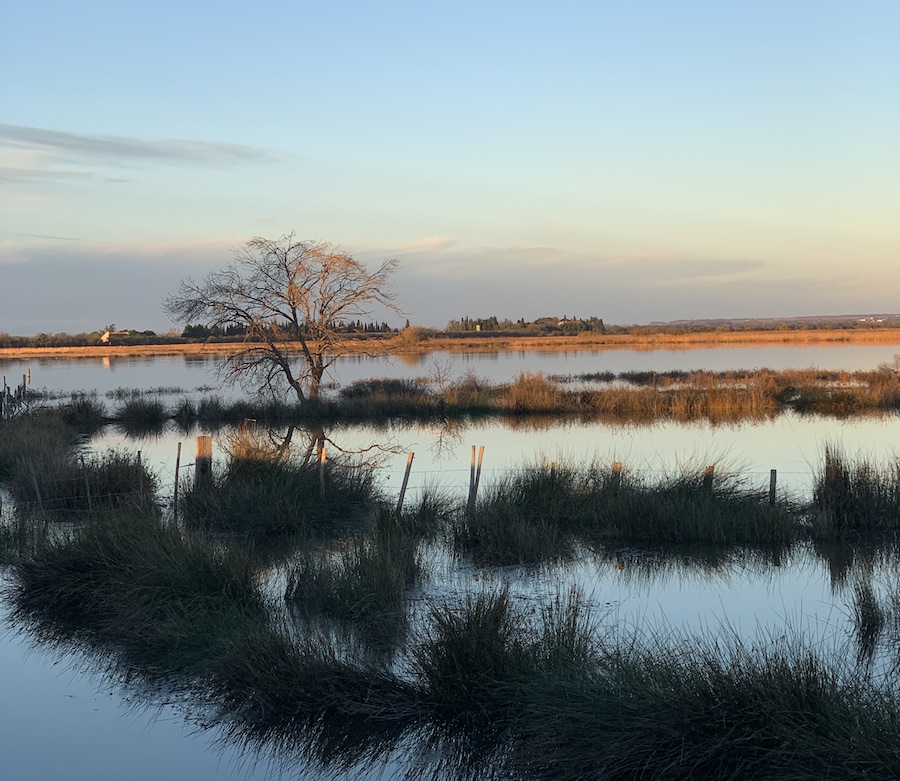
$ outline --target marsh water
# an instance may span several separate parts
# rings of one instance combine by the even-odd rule
[[[406,424],[333,426],[325,432],[335,450],[379,454],[378,480],[386,495],[396,497],[409,451],[415,454],[408,502],[423,488],[437,486],[462,495],[468,487],[472,445],[485,446],[482,481],[485,485],[518,467],[543,461],[607,464],[616,461],[640,474],[670,474],[685,466],[715,464],[763,490],[775,468],[779,490],[807,500],[827,442],[878,461],[893,458],[900,442],[900,417],[889,415],[840,419],[785,413],[769,419],[731,424],[659,422],[645,425],[535,419],[459,423],[453,426]],[[441,576],[424,587],[436,593],[473,591],[507,579],[523,599],[537,598],[574,583],[583,589],[601,620],[663,633],[710,634],[733,632],[748,638],[800,632],[837,653],[852,653],[852,584],[864,576],[878,592],[898,575],[895,554],[815,549],[800,546],[784,557],[739,550],[612,550],[553,567],[484,569],[448,560]],[[177,699],[111,678],[98,660],[69,648],[44,645],[10,621],[3,605],[4,633],[0,640],[0,672],[5,683],[2,703],[4,776],[19,779],[111,779],[356,778],[360,769],[323,770],[297,759],[228,744],[207,714]],[[480,376],[501,383],[524,371],[561,375],[603,371],[786,368],[871,369],[894,358],[896,346],[870,346],[749,348],[596,352],[437,354],[402,360],[347,359],[339,364],[335,380],[341,385],[365,377],[417,377],[439,371]],[[215,359],[169,357],[8,361],[1,366],[10,384],[30,372],[32,386],[53,392],[94,391],[113,408],[116,388],[162,389],[161,399],[207,394],[215,383]],[[89,447],[137,449],[160,477],[162,505],[171,498],[178,442],[186,449],[185,465],[191,460],[192,437],[173,429],[151,438],[132,439],[110,426]],[[388,760],[379,770],[388,779],[405,769]],[[227,431],[216,432],[214,457],[221,458]]]

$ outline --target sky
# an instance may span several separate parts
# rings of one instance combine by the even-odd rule
[[[174,327],[160,303],[186,277],[199,279],[231,262],[234,250],[256,235],[274,239],[286,233],[333,243],[368,264],[398,258],[393,290],[412,324],[438,328],[459,317],[596,317],[618,324],[691,319],[900,312],[900,3],[895,0],[722,0],[365,2],[253,2],[33,0],[5,3],[0,14],[0,332],[23,335],[98,330],[106,325],[162,331]]]

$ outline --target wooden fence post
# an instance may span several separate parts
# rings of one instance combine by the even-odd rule
[[[478,487],[479,485],[485,446],[480,446],[478,451],[477,468],[475,458],[475,446],[472,446],[472,453],[470,477],[470,490],[467,505],[467,516],[471,517],[474,513],[476,505]]]
[[[143,503],[144,495],[144,484],[142,464],[142,455],[140,449],[137,453],[136,463],[138,480],[138,497],[139,503]]]
[[[182,444],[179,440],[177,447],[175,470],[173,500],[173,520],[177,521],[178,503],[179,478],[181,451]]]
[[[402,508],[414,457],[414,453],[411,450],[408,455],[405,472],[401,487],[396,510],[396,514],[399,519],[402,512]]]
[[[200,490],[210,485],[212,476],[212,437],[208,435],[196,437],[195,474],[195,489]]]
[[[776,503],[776,493],[777,471],[776,469],[770,469],[769,496],[769,505],[774,507]]]

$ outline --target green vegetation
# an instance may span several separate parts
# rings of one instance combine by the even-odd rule
[[[64,423],[74,429],[79,434],[88,438],[99,432],[108,421],[107,411],[105,405],[94,397],[84,394],[73,394],[69,402],[62,404],[59,408],[60,415]]]
[[[87,525],[67,539],[58,539],[15,565],[13,595],[17,618],[48,639],[77,638],[96,648],[113,650],[131,671],[159,681],[167,678],[218,708],[229,732],[246,740],[294,740],[321,763],[375,760],[390,751],[411,751],[407,737],[424,730],[461,771],[477,769],[484,760],[508,777],[565,781],[584,777],[585,767],[608,778],[847,779],[891,778],[900,773],[900,703],[893,688],[805,645],[797,636],[751,646],[732,637],[692,640],[669,635],[667,640],[601,625],[577,591],[544,604],[538,612],[512,600],[506,587],[432,604],[420,631],[408,647],[403,671],[390,661],[366,663],[334,636],[309,629],[302,635],[282,624],[260,595],[249,559],[143,515]]]
[[[419,579],[421,568],[417,553],[419,537],[387,509],[381,508],[371,532],[340,541],[338,546],[307,546],[303,551],[296,553],[288,567],[288,579],[285,595],[286,601],[308,619],[320,616],[360,624],[370,634],[374,631],[395,634],[403,629],[406,617],[407,595]]]
[[[20,620],[48,622],[59,630],[80,635],[87,630],[94,641],[116,644],[144,668],[189,675],[204,670],[210,657],[227,647],[229,640],[250,623],[259,622],[265,617],[263,602],[254,584],[255,573],[248,556],[215,549],[205,541],[161,522],[155,514],[127,512],[86,524],[73,533],[44,543],[35,554],[19,560],[14,566],[16,577],[14,599]]]
[[[165,406],[159,399],[142,395],[126,399],[114,412],[114,419],[118,425],[126,434],[134,435],[162,433],[170,416]]]
[[[900,530],[900,460],[883,469],[864,458],[852,462],[836,447],[830,444],[825,446],[824,468],[817,478],[814,488],[811,530],[813,535],[820,538],[843,539],[864,533]]]
[[[517,471],[489,486],[473,511],[462,515],[454,530],[455,547],[482,563],[501,564],[567,559],[585,546],[600,546],[612,543],[668,545],[702,542],[724,545],[747,544],[790,544],[800,536],[802,517],[794,501],[782,499],[770,505],[766,493],[748,487],[739,476],[724,469],[685,471],[650,484],[619,468],[591,466],[581,469],[566,465],[544,464]]]
[[[305,760],[341,768],[406,753],[413,771],[436,752],[443,770],[470,778],[496,771],[502,777],[566,781],[592,776],[617,779],[888,778],[900,776],[900,694],[890,674],[881,677],[875,654],[900,638],[900,590],[866,581],[877,557],[858,542],[869,532],[894,533],[900,518],[900,462],[882,468],[828,445],[810,502],[781,498],[774,502],[721,463],[710,472],[689,467],[651,482],[623,467],[538,463],[486,484],[473,507],[437,489],[427,489],[398,516],[377,488],[372,467],[315,460],[316,435],[305,458],[290,455],[287,443],[246,424],[228,439],[228,459],[213,471],[209,484],[183,484],[180,523],[162,516],[156,506],[157,479],[127,453],[78,457],[78,432],[63,420],[91,427],[99,405],[73,398],[71,408],[35,412],[1,423],[0,475],[20,506],[0,527],[0,548],[12,562],[9,592],[17,622],[48,641],[77,643],[132,680],[145,678],[198,700],[225,730],[239,740],[299,747]],[[778,563],[794,546],[812,549],[827,562],[835,583],[849,584],[848,622],[854,633],[850,656],[794,633],[749,644],[727,634],[702,638],[648,634],[591,611],[606,596],[515,594],[504,570],[490,569],[495,588],[435,584],[448,558],[478,567],[556,561],[583,554],[607,563],[629,546],[681,552],[685,568],[721,567],[737,544],[742,554]],[[521,375],[501,399],[480,397],[523,415],[558,403],[559,386],[539,375]],[[429,397],[419,383],[384,383],[357,387],[339,403],[375,404],[382,394],[397,405]],[[453,387],[475,399],[483,392],[471,376]],[[648,557],[636,560],[633,569],[659,567]],[[275,539],[279,553],[262,550]],[[709,544],[706,554],[687,545]]]
[[[377,497],[372,469],[360,465],[352,465],[331,461],[323,465],[286,460],[237,456],[231,458],[223,468],[215,470],[208,485],[186,482],[183,487],[181,516],[189,528],[250,535],[255,537],[318,534],[334,535],[350,528],[357,528],[375,510]]]

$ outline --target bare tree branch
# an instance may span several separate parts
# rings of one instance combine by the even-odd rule
[[[301,402],[317,400],[327,370],[345,351],[346,336],[341,330],[358,319],[370,319],[375,306],[401,313],[389,283],[399,264],[394,258],[383,261],[373,272],[348,254],[325,242],[297,240],[293,232],[275,240],[256,236],[234,251],[234,261],[225,268],[209,274],[201,283],[189,278],[182,281],[177,293],[164,299],[163,308],[178,323],[204,322],[208,327],[240,326],[245,329],[245,348],[229,356],[222,366],[222,379],[273,394],[285,383]]]

